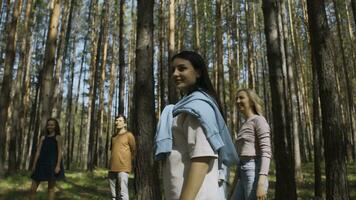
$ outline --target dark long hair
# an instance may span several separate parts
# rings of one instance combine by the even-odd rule
[[[200,71],[201,74],[199,78],[197,79],[196,86],[201,89],[208,94],[215,100],[218,105],[220,111],[225,119],[224,114],[222,111],[221,103],[220,102],[217,94],[209,77],[208,70],[204,60],[201,55],[196,52],[192,51],[181,51],[180,53],[176,54],[170,59],[172,63],[174,59],[179,58],[186,60],[187,60],[191,63],[195,70]]]
[[[49,121],[51,121],[55,122],[55,133],[56,137],[58,135],[60,135],[60,130],[59,121],[58,123],[57,119],[53,118],[48,118],[46,123],[46,127],[45,129],[46,135],[50,135],[49,134],[47,127]]]

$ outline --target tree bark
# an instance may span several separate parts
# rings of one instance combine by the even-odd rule
[[[21,107],[19,114],[20,124],[15,127],[20,127],[25,135],[24,143],[21,147],[21,157],[22,163],[21,169],[26,169],[29,161],[26,156],[26,152],[29,152],[30,135],[26,134],[29,126],[26,122],[27,117],[29,112],[30,102],[30,72],[31,66],[29,61],[32,53],[32,38],[33,25],[35,24],[36,18],[34,15],[37,6],[33,4],[33,0],[27,0],[25,14],[23,25],[23,30],[24,34],[22,38],[20,54],[20,62],[19,66],[23,66],[22,83],[22,87],[20,91],[21,102],[19,103],[19,107]]]
[[[336,82],[335,71],[330,58],[330,54],[329,27],[328,27],[324,1],[322,0],[317,1],[311,0],[307,0],[309,23],[309,31],[312,47],[312,60],[313,66],[316,70],[318,75],[318,79],[320,99],[321,104],[323,135],[325,143],[325,149],[324,153],[325,159],[326,185],[326,199],[333,199],[344,200],[349,199],[349,194],[347,182],[347,176],[345,159],[344,136],[339,105],[339,98],[335,84],[331,84]]]
[[[50,20],[48,28],[47,40],[46,45],[44,62],[40,77],[41,77],[40,86],[40,104],[42,107],[40,117],[41,115],[40,125],[41,129],[45,129],[47,119],[52,116],[53,102],[53,87],[54,85],[53,74],[55,66],[55,56],[57,44],[57,39],[58,27],[60,15],[61,0],[55,0],[53,9],[51,12]]]
[[[352,64],[352,62],[347,62],[346,54],[345,50],[346,48],[344,44],[345,44],[344,37],[342,33],[342,29],[341,24],[342,22],[338,6],[336,0],[333,0],[334,7],[337,26],[337,31],[339,42],[340,49],[342,57],[342,68],[340,69],[344,73],[339,73],[342,78],[344,85],[345,83],[344,87],[346,87],[346,96],[345,100],[346,104],[344,109],[346,114],[345,118],[345,127],[346,133],[345,137],[347,144],[347,149],[349,149],[349,145],[352,142],[348,139],[352,140],[352,136],[354,131],[354,124],[352,123],[354,120],[354,106],[352,93],[353,89],[352,82],[350,76],[355,77],[353,75],[355,70],[349,70],[349,63]],[[348,154],[349,152],[347,151],[347,157],[350,161],[352,158],[352,154]],[[351,56],[354,50],[355,49],[351,49]],[[351,43],[354,41],[350,41]]]
[[[114,42],[117,37],[118,19],[118,3],[119,2],[115,1],[112,15],[113,23],[113,27],[111,31],[112,37],[114,41],[112,42],[111,51],[112,58],[110,66],[109,84],[108,103],[107,108],[108,106],[107,117],[107,127],[108,127],[106,136],[105,155],[105,166],[108,166],[109,162],[109,151],[110,139],[113,131],[112,124],[113,126],[112,113],[113,100],[115,89],[116,77],[116,73],[117,57],[115,56],[118,52],[118,48],[116,48],[116,43]]]
[[[354,23],[356,26],[356,0],[351,0],[351,5],[353,13],[354,19]]]
[[[267,45],[267,52],[269,68],[271,92],[272,96],[273,121],[274,123],[273,129],[274,135],[273,137],[276,163],[276,186],[275,199],[297,199],[296,192],[296,185],[294,173],[294,168],[293,153],[291,143],[291,135],[287,128],[287,123],[285,114],[286,112],[284,97],[284,89],[282,69],[282,59],[281,48],[279,43],[278,24],[278,18],[279,12],[277,6],[278,1],[272,0],[265,0],[263,3],[263,7],[265,30]]]
[[[201,53],[200,36],[200,32],[199,13],[198,4],[198,0],[193,0],[193,5],[194,27],[194,50],[197,52]]]
[[[256,73],[255,66],[253,60],[255,56],[254,53],[253,36],[254,30],[254,26],[252,20],[252,15],[254,11],[247,1],[245,1],[245,16],[246,28],[246,32],[247,42],[246,40],[247,46],[247,62],[248,68],[248,87],[254,90],[256,90],[256,84],[255,75],[256,77],[255,71]]]
[[[134,133],[136,136],[137,146],[137,150],[135,170],[135,185],[137,189],[137,200],[156,199],[160,199],[161,195],[158,181],[157,164],[153,161],[153,157],[148,155],[153,155],[153,143],[152,139],[154,135],[156,122],[155,118],[154,107],[153,69],[153,14],[154,0],[139,0],[137,7],[137,35],[136,58],[136,77],[134,94],[135,108],[134,116],[136,128],[134,128]]]
[[[314,193],[316,200],[321,200],[322,198],[322,183],[321,172],[322,152],[321,153],[322,146],[321,129],[322,129],[320,120],[321,116],[320,109],[320,101],[319,97],[318,80],[318,76],[315,68],[313,68],[313,121],[314,143]]]
[[[167,86],[167,69],[165,64],[164,63],[165,51],[164,44],[164,39],[165,39],[164,35],[166,27],[165,25],[164,8],[164,1],[160,0],[159,16],[160,26],[159,24],[158,37],[159,42],[158,63],[159,70],[158,75],[158,80],[159,80],[157,85],[158,103],[157,114],[161,113],[166,104],[166,91],[165,93]]]
[[[289,120],[293,141],[293,145],[295,172],[295,176],[299,182],[303,180],[301,165],[300,144],[299,136],[303,134],[300,130],[298,122],[298,105],[297,92],[298,94],[294,73],[294,68],[298,67],[296,61],[296,56],[297,56],[296,52],[291,53],[291,51],[288,51],[289,42],[293,43],[294,35],[291,34],[291,39],[288,29],[287,25],[293,23],[292,18],[289,16],[287,16],[286,8],[285,4],[290,2],[282,1],[281,4],[282,11],[281,12],[283,20],[284,44],[287,63],[287,69],[286,80],[289,93],[288,94],[287,98],[290,106],[288,106],[290,115],[290,120]],[[288,14],[291,15],[289,8]],[[293,33],[293,31],[290,32]]]
[[[5,162],[6,144],[6,136],[7,132],[6,130],[8,117],[8,113],[11,100],[11,90],[13,71],[16,53],[16,45],[17,29],[18,19],[21,12],[22,0],[17,0],[14,2],[12,18],[6,26],[8,26],[8,33],[6,37],[7,39],[4,66],[4,72],[1,90],[0,103],[0,147],[0,177],[2,177],[4,171],[3,167]],[[10,139],[10,143],[9,150],[11,153],[15,153],[12,151],[16,151],[17,140],[17,133],[15,134],[11,134]],[[16,168],[16,152],[15,154],[9,157],[9,163],[8,172],[13,173]],[[9,6],[9,4],[6,5]]]
[[[105,93],[106,65],[107,61],[108,39],[109,25],[109,19],[108,15],[110,10],[111,0],[105,0],[104,5],[102,12],[102,29],[101,27],[102,40],[101,55],[102,55],[100,71],[101,72],[99,88],[99,111],[98,115],[100,124],[99,123],[98,133],[99,137],[97,143],[98,141],[98,150],[97,148],[98,156],[98,162],[99,166],[103,166],[104,155],[103,134],[104,136],[103,130],[104,132],[104,124],[106,124],[104,121],[104,116],[105,110],[104,105],[105,101],[104,97]]]
[[[124,22],[124,18],[125,14],[124,12],[125,0],[120,0],[120,13],[119,32],[119,65],[120,69],[119,80],[119,112],[120,114],[124,113],[124,107],[125,107],[124,103],[125,95],[124,97],[125,87],[125,68],[126,70],[125,63],[125,59],[124,40],[124,27],[125,29]]]
[[[217,94],[219,98],[220,105],[222,105],[222,108],[225,108],[225,104],[226,106],[224,95],[225,97],[224,90],[224,75],[223,54],[223,47],[222,26],[222,21],[221,10],[222,6],[221,4],[221,0],[216,0],[216,22],[215,27],[216,25],[215,42],[215,57],[216,61],[217,79],[217,83],[216,88],[217,90]],[[227,110],[223,109],[224,114],[226,117],[226,111]]]
[[[86,142],[89,142],[85,146],[84,152],[88,153],[85,157],[86,168],[92,171],[94,168],[94,160],[95,148],[88,148],[89,146],[93,147],[95,140],[95,111],[95,107],[97,88],[97,82],[98,78],[97,72],[98,38],[97,33],[98,9],[98,0],[93,0],[89,10],[90,29],[91,55],[90,66],[89,89],[88,112],[87,129]]]
[[[173,68],[172,68],[170,60],[175,53],[176,53],[175,44],[175,0],[170,0],[169,11],[169,24],[168,43],[168,60],[169,66],[168,75],[169,79],[168,84],[168,99],[169,103],[175,103],[178,99],[178,94],[175,86],[173,82],[170,78],[173,73]]]
[[[53,115],[58,119],[60,119],[62,109],[62,105],[64,89],[64,75],[66,70],[66,66],[67,52],[66,52],[69,45],[69,37],[71,32],[70,25],[68,21],[70,13],[73,9],[71,8],[73,0],[70,4],[68,1],[70,0],[64,0],[63,5],[64,5],[62,18],[61,19],[61,24],[60,33],[58,39],[57,57],[56,58],[55,72],[53,90],[54,88],[53,101],[54,105],[53,106]],[[66,131],[65,134],[69,134]]]

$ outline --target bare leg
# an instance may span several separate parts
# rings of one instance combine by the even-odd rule
[[[55,183],[57,182],[54,181],[48,181],[48,200],[54,200],[55,187]]]
[[[33,200],[35,199],[35,195],[38,187],[40,183],[41,182],[34,181],[33,179],[30,191],[29,200]]]

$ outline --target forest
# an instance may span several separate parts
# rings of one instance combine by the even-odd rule
[[[58,119],[63,139],[63,159],[66,171],[89,174],[102,173],[107,169],[110,156],[110,139],[114,132],[114,118],[123,112],[128,118],[128,129],[134,133],[137,141],[137,154],[134,161],[134,176],[131,187],[136,199],[161,199],[160,163],[153,160],[153,141],[159,116],[165,106],[177,102],[179,95],[171,80],[172,68],[170,60],[174,54],[184,50],[200,52],[208,66],[210,77],[217,92],[233,139],[243,120],[237,111],[236,92],[239,88],[250,88],[263,98],[265,117],[271,127],[272,153],[273,193],[268,198],[280,200],[300,198],[301,185],[308,179],[312,182],[309,188],[312,198],[341,200],[356,199],[355,189],[356,183],[355,173],[356,151],[355,89],[356,83],[356,0],[267,0],[259,1],[237,0],[27,0],[0,0],[0,182],[14,176],[28,177],[40,136],[44,134],[46,120],[51,117]],[[0,183],[0,199],[10,190]],[[76,199],[68,197],[62,199]]]

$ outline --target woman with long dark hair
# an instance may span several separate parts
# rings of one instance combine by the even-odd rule
[[[219,105],[217,96],[209,77],[207,68],[203,59],[198,53],[191,51],[182,51],[172,57],[171,62],[173,68],[174,68],[172,76],[173,80],[183,96],[175,105],[167,105],[163,111],[159,122],[155,139],[155,156],[157,160],[163,159],[163,182],[165,199],[201,199],[212,200],[221,199],[219,194],[218,173],[219,166],[223,165],[230,166],[237,163],[237,155]]]
[[[60,134],[60,129],[59,124],[57,120],[53,118],[48,118],[46,125],[46,135],[42,136],[39,141],[32,168],[33,172],[31,176],[32,182],[29,199],[34,200],[36,192],[40,182],[44,181],[48,181],[48,199],[50,200],[54,199],[55,187],[56,181],[59,180],[64,179],[64,171],[62,159],[62,138]]]

